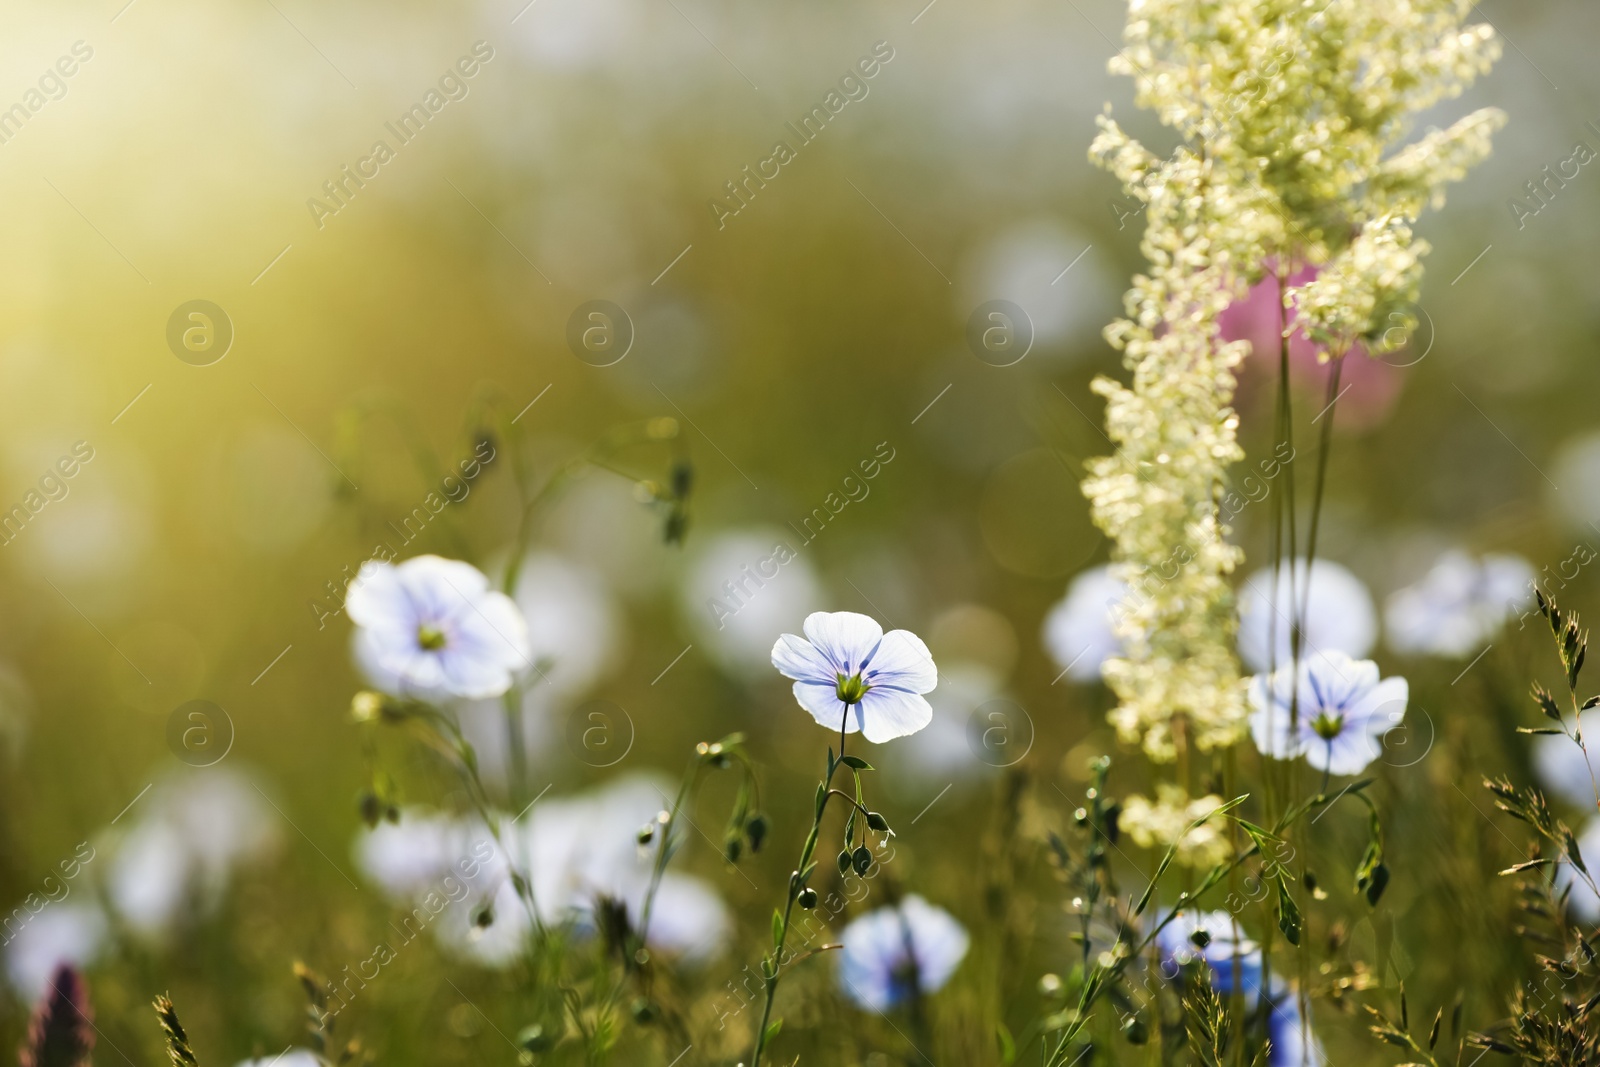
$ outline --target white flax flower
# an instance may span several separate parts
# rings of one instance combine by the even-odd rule
[[[969,948],[969,934],[953,916],[916,895],[909,895],[897,905],[880,908],[852,921],[840,934],[842,953],[838,975],[844,991],[858,1006],[882,1013],[915,995],[931,994],[944,987]]]
[[[1052,607],[1044,623],[1043,638],[1046,649],[1065,675],[1080,683],[1100,681],[1104,662],[1122,651],[1122,644],[1115,631],[1116,612],[1128,594],[1126,584],[1112,574],[1110,566],[1100,566],[1082,572],[1073,579],[1063,599]]]
[[[1396,652],[1461,658],[1479,651],[1530,598],[1536,576],[1532,565],[1517,555],[1493,554],[1477,559],[1455,549],[1442,555],[1420,582],[1396,591],[1386,601],[1385,616],[1388,643]]]
[[[1381,738],[1402,721],[1409,695],[1407,680],[1396,677],[1380,680],[1378,666],[1371,661],[1357,661],[1338,651],[1313,654],[1300,662],[1298,673],[1291,664],[1252,680],[1250,695],[1254,710],[1251,725],[1256,746],[1263,755],[1278,759],[1303,758],[1315,769],[1338,775],[1358,775],[1382,752]]]
[[[926,644],[906,629],[885,633],[875,620],[854,612],[817,612],[807,616],[803,627],[806,637],[783,633],[772,648],[772,664],[785,676],[794,680],[793,692],[797,701],[821,725],[846,733],[861,732],[869,742],[880,743],[921,731],[932,720],[932,708],[923,695],[936,687],[938,674]]]
[[[1293,657],[1293,632],[1299,626],[1301,657],[1318,652],[1342,652],[1358,658],[1370,652],[1377,637],[1377,614],[1371,595],[1360,579],[1342,565],[1319,558],[1308,566],[1302,558],[1291,568],[1286,560],[1279,568],[1275,580],[1271,569],[1259,570],[1246,579],[1240,599],[1238,644],[1241,658],[1252,671],[1263,672],[1288,664]]]
[[[512,598],[493,590],[482,572],[466,563],[425,554],[397,565],[368,560],[348,587],[346,609],[357,629],[354,638],[355,656],[373,685],[395,696],[432,700],[456,698],[478,699],[499,696],[508,690],[517,674],[531,666],[527,627]]]

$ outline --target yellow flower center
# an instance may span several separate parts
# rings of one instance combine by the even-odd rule
[[[417,637],[418,643],[421,648],[428,651],[436,651],[446,646],[446,634],[438,628],[427,624],[423,624],[418,626]]]
[[[1343,716],[1325,712],[1321,712],[1312,723],[1313,731],[1322,739],[1331,741],[1339,735],[1342,730]]]
[[[837,675],[837,695],[842,702],[853,705],[859,703],[865,694],[872,687],[863,681],[859,673],[846,677],[841,674]]]

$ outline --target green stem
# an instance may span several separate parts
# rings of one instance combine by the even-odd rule
[[[784,949],[791,922],[793,908],[802,888],[801,877],[810,864],[819,839],[821,823],[829,799],[836,791],[831,789],[831,781],[845,754],[846,729],[851,705],[846,705],[840,724],[840,752],[837,761],[830,756],[826,775],[821,782],[823,794],[815,809],[813,822],[801,852],[799,862],[788,883],[787,898],[769,965],[764,965],[764,1004],[750,1067],[759,1067],[766,1047],[767,1034],[779,979]]]
[[[514,686],[503,696],[503,703],[508,751],[508,790],[511,810],[521,811],[528,789],[526,748],[520,688]]]

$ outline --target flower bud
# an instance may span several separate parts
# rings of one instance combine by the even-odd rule
[[[797,898],[797,902],[803,909],[810,910],[815,907],[818,901],[818,895],[815,889],[808,886],[802,889]]]
[[[358,809],[362,819],[369,828],[375,827],[384,813],[382,804],[376,793],[371,790],[363,790],[358,797]]]
[[[750,816],[745,823],[745,831],[752,853],[759,853],[769,828],[769,824],[767,819],[763,814],[757,813]]]
[[[551,1040],[540,1024],[533,1024],[523,1028],[518,1034],[517,1045],[525,1051],[532,1053],[543,1052],[551,1047]]]
[[[873,860],[871,851],[864,846],[858,846],[851,855],[851,862],[857,874],[864,876],[871,867]]]
[[[380,694],[370,691],[362,691],[355,694],[351,704],[351,717],[354,722],[368,722],[376,720],[382,712],[383,699]]]
[[[882,833],[889,833],[889,825],[883,815],[877,812],[869,812],[866,816],[866,821],[869,828],[874,831]]]
[[[843,876],[851,867],[853,862],[851,853],[847,848],[838,854],[837,860],[839,873]]]
[[[653,841],[655,834],[655,829],[656,825],[653,821],[643,825],[637,832],[636,837],[637,843],[641,846],[647,846]]]

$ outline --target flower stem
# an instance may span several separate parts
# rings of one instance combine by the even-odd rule
[[[793,908],[803,886],[802,877],[810,865],[819,839],[821,823],[828,801],[835,791],[831,789],[831,781],[845,754],[846,729],[851,705],[846,705],[840,724],[840,752],[837,760],[830,755],[826,774],[821,781],[821,795],[815,807],[814,819],[801,852],[798,864],[788,881],[787,898],[775,936],[773,953],[763,964],[764,1004],[750,1067],[759,1067],[766,1047],[768,1030],[779,979],[785,944],[790,927]]]

